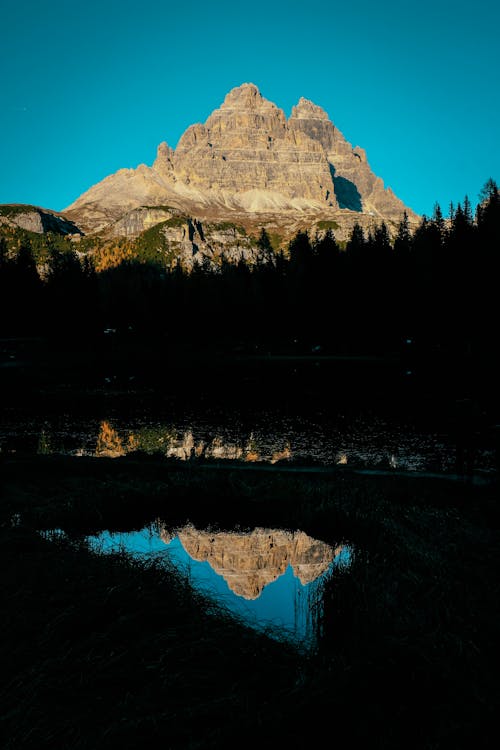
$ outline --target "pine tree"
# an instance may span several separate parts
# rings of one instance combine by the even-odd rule
[[[389,232],[386,224],[383,221],[380,226],[376,227],[374,234],[374,243],[376,251],[379,257],[383,257],[388,255],[391,251],[391,242]]]
[[[274,255],[273,248],[268,234],[265,228],[262,228],[259,237],[257,241],[257,246],[260,252],[259,253],[258,262],[267,264],[273,262]]]
[[[360,224],[356,222],[353,227],[348,241],[346,246],[346,250],[349,258],[356,261],[362,257],[367,243],[366,242],[363,229]]]
[[[12,265],[10,276],[11,286],[10,295],[16,305],[16,320],[15,327],[19,333],[26,335],[34,332],[39,328],[41,294],[42,284],[38,272],[31,245],[28,239],[23,239]]]
[[[0,235],[0,272],[5,268],[8,262],[8,250],[7,243],[4,237]]]
[[[443,237],[444,236],[445,230],[445,221],[439,203],[435,203],[432,219],[432,221],[439,230]],[[454,212],[453,207],[449,211]]]
[[[394,251],[397,257],[402,258],[407,258],[411,251],[411,246],[412,242],[408,216],[406,210],[403,215],[403,218],[399,224],[397,234],[394,243]]]
[[[26,280],[26,282],[39,280],[39,278],[33,253],[31,243],[27,240],[23,240],[19,248],[15,261],[15,265],[18,275]]]
[[[464,218],[466,222],[469,226],[473,224],[473,214],[471,205],[467,194],[464,198],[463,209]]]
[[[312,259],[312,249],[308,231],[299,231],[289,244],[289,253],[291,268],[302,271],[309,267]]]
[[[332,229],[328,229],[323,236],[317,236],[314,245],[313,250],[318,260],[319,272],[320,274],[322,268],[327,268],[333,265],[339,253],[339,248]]]
[[[496,195],[498,195],[498,186],[496,182],[490,177],[481,189],[478,196],[480,205],[487,202]]]

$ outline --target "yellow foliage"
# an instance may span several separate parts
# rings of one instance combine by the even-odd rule
[[[275,463],[282,460],[286,460],[291,458],[292,454],[291,448],[288,441],[285,447],[282,451],[277,451],[273,453],[272,457],[270,462],[274,464]]]
[[[122,263],[136,257],[136,253],[129,243],[123,243],[116,245],[108,246],[101,248],[96,252],[95,261],[95,267],[98,272],[104,271],[108,269],[117,267]]]
[[[108,421],[104,420],[100,424],[100,429],[97,441],[96,452],[97,456],[117,457],[125,454],[125,450],[123,449],[122,442],[118,434]]]
[[[251,462],[260,461],[261,458],[259,453],[251,450],[246,453],[244,460],[247,462]]]

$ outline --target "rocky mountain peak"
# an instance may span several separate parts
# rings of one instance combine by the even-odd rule
[[[251,83],[243,83],[243,84],[229,91],[224,100],[221,109],[235,109],[243,111],[260,109],[261,107],[276,106],[264,98],[255,84]]]
[[[361,221],[367,226],[383,219],[396,227],[405,210],[412,221],[418,219],[371,170],[363,150],[351,145],[322,108],[304,97],[300,98],[288,119],[282,109],[264,97],[254,83],[244,83],[227,93],[221,105],[213,111],[204,124],[196,123],[187,128],[174,151],[164,142],[160,144],[153,166],[117,172],[89,190],[68,208],[70,218],[81,221],[84,230],[98,231],[107,223],[120,219],[126,212],[142,206],[173,206],[184,214],[212,220],[229,220],[240,224],[270,221],[290,227],[290,218],[305,225],[305,213],[310,226],[315,220],[332,221],[339,227],[338,239],[344,240],[353,221]]]
[[[291,118],[310,119],[316,119],[329,121],[328,114],[322,108],[311,101],[303,97],[301,97],[296,105],[292,109]]]
[[[167,179],[173,179],[173,173],[174,169],[173,162],[175,151],[165,142],[160,143],[157,149],[157,154],[155,162],[153,164],[153,169],[159,173],[163,177]]]
[[[157,151],[157,158],[164,159],[169,159],[174,154],[174,150],[169,147],[166,141],[162,141],[158,146]]]

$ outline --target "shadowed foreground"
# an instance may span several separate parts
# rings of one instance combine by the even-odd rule
[[[239,472],[229,467],[203,470],[148,458],[98,459],[20,456],[3,460],[1,521],[2,633],[2,747],[7,748],[138,748],[159,740],[167,748],[220,748],[246,745],[296,747],[311,746],[325,731],[328,743],[343,740],[378,747],[444,748],[493,745],[493,721],[498,705],[498,687],[492,658],[498,631],[498,532],[495,483],[483,487],[437,479],[351,475],[347,472],[325,475]],[[246,628],[203,599],[166,568],[131,560],[124,555],[99,557],[89,552],[83,537],[104,528],[131,530],[160,517],[173,526],[190,521],[200,528],[250,528],[265,525],[301,530],[327,542],[345,538],[358,548],[349,575],[333,577],[325,592],[325,620],[318,652],[306,655]],[[67,539],[40,535],[36,530],[64,528]]]

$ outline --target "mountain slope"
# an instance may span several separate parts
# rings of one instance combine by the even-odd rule
[[[182,136],[175,150],[161,143],[152,168],[142,164],[135,169],[122,169],[89,189],[65,210],[64,214],[89,233],[100,231],[132,210],[145,206],[168,206],[200,219],[236,221],[247,227],[289,225],[291,220],[305,226],[320,220],[334,220],[344,236],[356,218],[365,226],[384,220],[393,227],[406,211],[412,224],[419,220],[370,169],[363,149],[352,147],[320,107],[301,97],[288,119],[280,108],[263,97],[255,85],[246,83],[230,91],[221,106],[212,113],[205,123],[191,125]]]
[[[60,213],[27,204],[2,204],[0,207],[0,226],[21,229],[38,234],[43,234],[49,232],[62,235],[76,235],[81,234],[80,230],[75,224]]]

